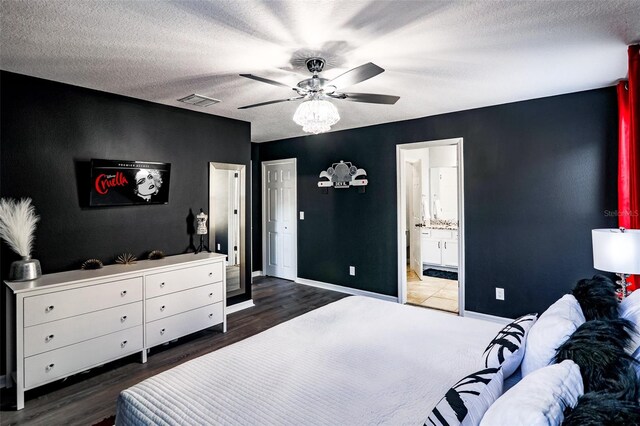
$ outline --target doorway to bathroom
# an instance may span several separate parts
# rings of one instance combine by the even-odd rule
[[[462,138],[397,145],[398,222],[398,293],[400,303],[414,305],[456,313],[464,312],[464,226]]]

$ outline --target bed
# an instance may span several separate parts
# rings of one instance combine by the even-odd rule
[[[430,412],[448,389],[463,376],[482,368],[482,351],[501,328],[500,324],[364,297],[352,296],[325,306],[246,339],[163,372],[121,392],[118,400],[116,425],[159,424],[298,425],[423,424]]]

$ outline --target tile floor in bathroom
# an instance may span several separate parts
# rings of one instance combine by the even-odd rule
[[[458,281],[425,276],[421,282],[413,270],[407,269],[407,303],[420,306],[442,310],[455,313],[458,313]]]

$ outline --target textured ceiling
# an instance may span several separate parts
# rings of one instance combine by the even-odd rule
[[[324,76],[328,78],[370,61],[386,69],[385,73],[344,91],[382,93],[402,96],[395,106],[335,101],[342,118],[334,130],[370,125],[607,86],[626,76],[627,45],[640,40],[640,0],[548,1],[295,1],[161,1],[1,0],[0,69],[252,122],[252,141],[259,142],[301,135],[303,130],[291,121],[297,103],[292,102],[239,111],[238,106],[292,96],[291,91],[238,77],[238,73],[251,73],[293,84],[308,76],[303,61],[308,56],[324,56],[327,60]],[[180,103],[175,100],[192,92],[221,99],[221,103],[204,109]]]

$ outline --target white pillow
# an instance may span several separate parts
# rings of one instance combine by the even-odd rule
[[[630,353],[636,352],[640,347],[640,289],[633,292],[624,299],[623,299],[618,308],[620,318],[626,319],[634,323],[635,327],[634,326],[635,333],[632,337],[632,341],[629,348]]]
[[[537,319],[537,314],[528,314],[518,318],[503,328],[489,344],[483,355],[485,367],[489,368],[491,367],[495,368],[502,367],[504,376],[506,378],[510,377],[519,367],[524,356],[527,336],[529,331]]]
[[[577,328],[585,322],[584,316],[577,300],[573,295],[567,294],[553,304],[545,311],[531,328],[527,337],[526,348],[521,366],[522,376],[524,377],[536,370],[550,364],[559,346],[566,341]]]
[[[578,365],[569,359],[559,363],[537,370],[524,378],[495,402],[487,411],[481,422],[481,426],[494,426],[517,425],[537,426],[560,425],[564,419],[563,413],[567,406],[576,407],[578,398],[584,394],[583,384]]]
[[[423,424],[430,426],[477,426],[488,408],[502,395],[503,377],[502,368],[489,368],[469,375],[462,379],[452,387],[438,403]]]

